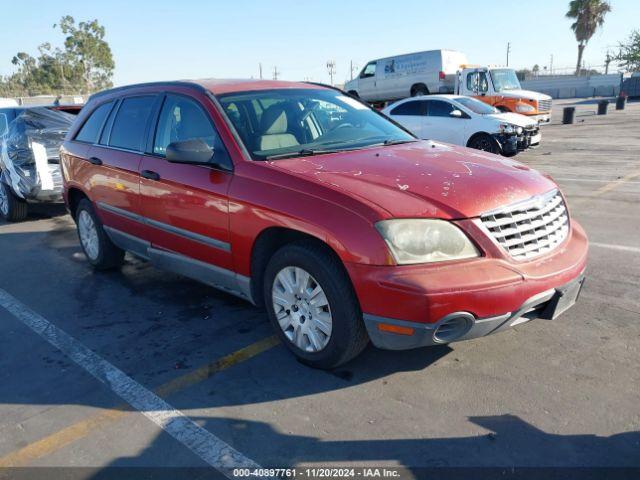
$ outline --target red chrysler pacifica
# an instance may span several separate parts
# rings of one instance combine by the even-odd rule
[[[356,356],[369,342],[386,349],[406,349],[480,337],[536,318],[553,319],[575,303],[584,280],[588,243],[583,229],[570,218],[565,200],[557,185],[548,177],[524,165],[495,155],[417,138],[365,104],[336,89],[306,83],[208,80],[145,84],[113,89],[92,96],[70,131],[61,152],[66,204],[77,224],[81,246],[95,269],[117,268],[128,251],[159,266],[225,290],[264,308],[284,344],[304,362],[320,368],[332,368]]]

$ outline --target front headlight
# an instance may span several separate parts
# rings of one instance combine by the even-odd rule
[[[518,103],[516,106],[516,111],[520,113],[532,112],[536,110],[533,106],[523,103]]]
[[[508,134],[512,134],[516,132],[516,129],[514,125],[510,124],[500,124],[500,131],[503,133]]]
[[[375,225],[389,247],[397,263],[401,265],[408,264],[427,263],[476,257],[480,256],[479,252],[472,243],[460,229],[451,223],[443,220],[429,219],[393,219],[379,222]]]

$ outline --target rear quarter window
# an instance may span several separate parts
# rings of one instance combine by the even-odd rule
[[[145,136],[146,128],[152,109],[155,100],[155,96],[141,96],[126,98],[123,100],[115,118],[110,137],[109,145],[114,147],[137,151],[142,151],[146,139]]]
[[[113,105],[113,102],[109,102],[99,106],[93,111],[76,136],[75,140],[88,143],[95,143],[107,117]]]

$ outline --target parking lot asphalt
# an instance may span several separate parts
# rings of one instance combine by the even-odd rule
[[[0,225],[0,288],[21,307],[0,309],[0,466],[205,466],[207,461],[171,423],[144,409],[145,402],[132,405],[109,370],[88,371],[91,355],[70,356],[60,351],[61,331],[73,337],[73,347],[87,349],[153,398],[162,398],[190,427],[261,465],[275,467],[313,465],[470,466],[640,466],[640,123],[640,103],[629,103],[626,110],[602,116],[590,115],[598,108],[593,100],[556,101],[553,124],[544,126],[541,147],[518,155],[517,160],[552,175],[565,191],[573,217],[585,227],[591,242],[588,278],[578,304],[556,321],[534,321],[503,333],[468,342],[402,352],[381,351],[369,346],[362,356],[333,372],[313,370],[300,364],[274,339],[264,312],[236,298],[184,278],[155,269],[129,256],[121,272],[93,273],[81,252],[72,221],[61,206],[36,206],[25,223]],[[577,104],[576,125],[560,125],[561,109],[568,104]],[[33,320],[50,322],[39,336],[33,329]],[[94,377],[105,374],[106,384]]]

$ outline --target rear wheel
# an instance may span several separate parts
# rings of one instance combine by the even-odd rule
[[[414,85],[411,89],[411,97],[427,95],[429,94],[428,88],[425,85],[421,84],[417,84],[419,85]]]
[[[27,216],[28,210],[28,204],[22,199],[16,196],[10,187],[3,182],[0,182],[0,215],[6,220],[12,222],[16,222],[24,220]]]
[[[79,202],[75,216],[81,246],[87,258],[94,268],[100,270],[104,270],[119,267],[123,262],[125,252],[113,244],[105,232],[102,224],[96,214],[90,201],[85,198]]]
[[[477,134],[471,138],[467,146],[471,148],[497,154],[500,153],[499,147],[494,139],[489,135],[485,133]]]
[[[350,95],[356,98],[359,98],[359,95],[357,91],[353,90],[352,90],[348,92]]]
[[[358,355],[368,343],[368,339],[357,300],[351,284],[340,262],[323,248],[311,242],[302,242],[284,246],[273,255],[266,269],[264,280],[264,299],[270,320],[278,335],[290,351],[304,363],[313,367],[327,369],[337,367]]]

